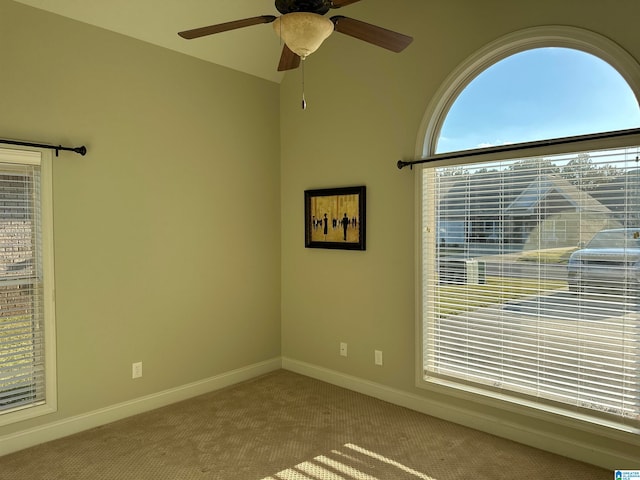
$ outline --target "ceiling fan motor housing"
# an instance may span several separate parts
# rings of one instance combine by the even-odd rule
[[[295,12],[304,12],[315,13],[320,15],[324,15],[332,8],[332,4],[331,0],[275,0],[275,6],[278,11],[283,14]]]

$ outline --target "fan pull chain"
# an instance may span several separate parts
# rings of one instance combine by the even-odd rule
[[[307,105],[305,97],[305,59],[303,58],[301,64],[302,62],[302,102],[301,104],[302,110],[306,110]]]

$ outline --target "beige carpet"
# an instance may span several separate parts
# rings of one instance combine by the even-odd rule
[[[573,480],[612,479],[613,473],[424,415],[287,371],[278,371],[235,386],[0,458],[0,480],[84,480],[209,479],[232,480],[374,480],[535,479]]]

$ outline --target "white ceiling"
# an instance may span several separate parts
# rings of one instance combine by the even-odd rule
[[[272,24],[262,24],[191,40],[182,39],[177,32],[194,28],[261,15],[279,15],[272,0],[41,0],[14,0],[20,3],[38,8],[193,56],[208,61],[279,83],[284,75],[276,71],[282,48],[279,37],[273,32]],[[350,16],[361,8],[359,3],[344,10]]]

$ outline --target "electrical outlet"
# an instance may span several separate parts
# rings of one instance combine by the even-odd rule
[[[142,377],[142,362],[137,362],[132,364],[132,379],[134,379]]]
[[[382,351],[380,350],[375,350],[374,353],[374,357],[375,365],[383,366],[383,362]]]
[[[340,356],[347,357],[347,343],[343,342],[341,342],[340,345]]]

